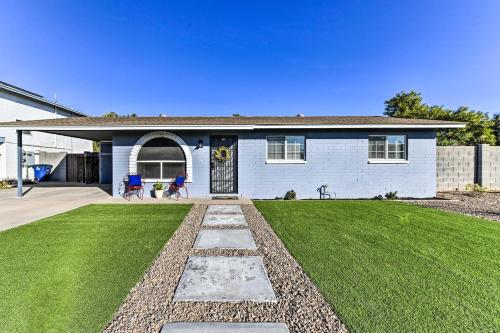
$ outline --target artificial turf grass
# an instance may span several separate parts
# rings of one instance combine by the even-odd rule
[[[191,205],[90,205],[0,233],[0,332],[97,332],[103,329],[126,296],[128,292],[139,280],[190,210]]]
[[[452,332],[474,331],[493,332],[500,328],[500,223],[396,202],[357,201],[306,201],[294,202],[272,201],[254,201],[256,206],[271,225],[290,252],[303,267],[350,330],[358,332]]]

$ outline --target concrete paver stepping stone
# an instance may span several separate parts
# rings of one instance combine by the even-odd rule
[[[261,257],[257,256],[190,256],[175,292],[173,301],[218,301],[222,302],[241,301],[254,301],[258,302],[273,301],[277,300],[269,280]]]
[[[289,333],[287,325],[282,323],[228,323],[206,322],[179,322],[177,323],[168,323],[163,326],[161,333]]]
[[[257,248],[251,233],[249,229],[201,229],[198,234],[193,248],[206,249],[255,249]]]
[[[244,215],[240,215],[232,214],[230,215],[205,215],[202,224],[204,226],[247,226],[248,224],[245,219]]]
[[[234,214],[242,214],[241,206],[237,205],[209,205],[207,209],[207,214],[215,213],[216,214],[229,214],[227,213]]]

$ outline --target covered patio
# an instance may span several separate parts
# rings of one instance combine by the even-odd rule
[[[124,189],[127,189],[127,175],[141,174],[145,197],[154,197],[153,184],[160,182],[164,184],[166,192],[170,195],[169,187],[179,175],[183,176],[188,187],[190,197],[208,199],[212,198],[209,175],[211,171],[207,158],[211,148],[208,143],[212,140],[205,128],[183,124],[155,125],[156,121],[165,119],[161,118],[140,118],[131,120],[120,118],[115,119],[101,118],[67,119],[28,121],[0,124],[0,126],[14,127],[17,133],[17,196],[21,198],[25,192],[21,180],[23,176],[23,131],[40,132],[90,140],[100,143],[99,166],[99,184],[111,184],[111,195],[116,198],[124,196]],[[237,192],[237,176],[236,172],[231,178],[233,185],[229,187],[233,199],[238,199]],[[234,126],[218,126],[215,133],[218,137],[221,130],[236,130]],[[217,192],[222,195],[219,199],[224,200],[227,192]],[[237,159],[236,150],[232,156]],[[197,168],[193,167],[196,158]],[[182,195],[186,195],[188,191],[183,191]],[[196,184],[192,179],[197,179]]]
[[[107,189],[103,192],[110,194],[112,193],[111,188],[108,181],[100,181],[109,176],[100,175],[99,183],[88,186],[82,186],[85,184],[77,183],[73,183],[61,181],[53,182],[47,182],[26,186],[29,189],[26,191],[23,186],[23,165],[24,161],[23,152],[23,132],[29,130],[20,125],[16,128],[17,140],[17,189],[16,194],[18,198],[22,198],[29,191],[34,187],[58,187],[62,188],[69,187],[98,187],[102,184],[102,189]],[[103,150],[100,155],[100,174],[104,168],[108,168],[109,173],[111,173],[111,151],[110,149],[112,137],[111,131],[84,131],[80,130],[70,131],[62,131],[55,128],[54,130],[46,129],[36,129],[36,131],[52,134],[57,134],[75,138],[85,139],[100,142],[102,142],[102,148]]]

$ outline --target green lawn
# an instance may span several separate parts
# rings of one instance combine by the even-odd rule
[[[0,332],[96,332],[103,329],[126,296],[129,290],[137,283],[189,211],[191,205],[91,205],[0,233]]]
[[[491,332],[500,330],[500,223],[394,202],[368,201],[302,201],[294,202],[272,201],[256,201],[255,204],[293,255],[317,285],[349,329],[358,332]]]

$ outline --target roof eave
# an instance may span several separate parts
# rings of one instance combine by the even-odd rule
[[[467,125],[463,123],[441,124],[359,124],[351,125],[329,124],[306,124],[284,125],[84,125],[80,126],[74,125],[53,125],[55,126],[47,125],[39,126],[29,125],[23,126],[21,122],[19,124],[5,125],[0,125],[0,127],[13,127],[19,130],[44,131],[56,131],[54,130],[76,131],[87,130],[85,131],[114,130],[136,131],[153,130],[247,130],[270,129],[450,129],[463,128]]]
[[[5,85],[1,83],[0,84],[0,88],[4,89],[8,91],[37,101],[44,104],[56,107],[65,111],[79,115],[85,117],[90,116],[86,114],[69,107],[59,104],[60,103],[50,101],[44,98],[15,88],[10,86]]]

